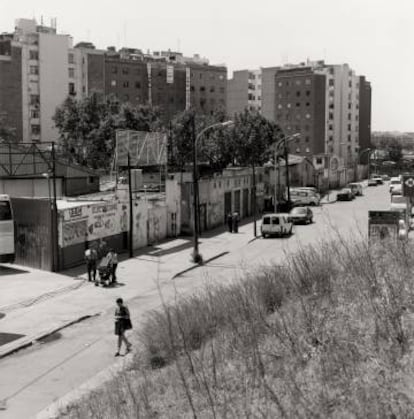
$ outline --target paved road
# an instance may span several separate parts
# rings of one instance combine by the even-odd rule
[[[80,385],[110,365],[125,362],[126,358],[114,359],[115,341],[113,330],[112,308],[108,307],[108,312],[101,316],[64,330],[52,341],[37,345],[0,360],[0,399],[7,399],[2,411],[0,403],[0,419],[27,419]],[[229,281],[260,264],[283,263],[284,252],[292,252],[301,245],[313,243],[322,238],[334,237],[338,232],[346,236],[359,230],[365,234],[367,230],[367,211],[373,209],[388,209],[390,203],[386,185],[378,187],[365,189],[365,196],[354,201],[331,204],[315,209],[314,225],[296,227],[294,235],[288,239],[258,239],[241,247],[204,267],[192,271],[173,281],[163,281],[160,285],[164,298],[169,299],[177,293],[189,292],[207,282],[220,282]],[[159,291],[153,287],[129,303],[135,325],[138,326],[147,311],[160,305]]]

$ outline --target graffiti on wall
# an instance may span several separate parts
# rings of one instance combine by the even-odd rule
[[[128,228],[128,214],[127,205],[123,203],[99,203],[74,207],[63,210],[61,219],[62,225],[60,241],[60,245],[64,247],[80,243],[86,241],[91,241],[125,232]]]

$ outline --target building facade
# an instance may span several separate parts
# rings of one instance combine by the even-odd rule
[[[233,78],[227,81],[227,114],[232,117],[234,114],[243,112],[245,109],[254,110],[261,112],[262,108],[262,69],[257,70],[242,70],[233,72]]]

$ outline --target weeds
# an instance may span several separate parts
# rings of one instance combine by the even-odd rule
[[[287,257],[286,266],[265,268],[229,286],[207,287],[199,293],[179,299],[173,304],[164,304],[163,309],[150,312],[139,335],[143,348],[141,357],[136,360],[135,369],[116,377],[110,386],[101,389],[69,410],[69,417],[170,418],[192,417],[197,418],[245,417],[348,418],[409,417],[414,408],[412,375],[414,371],[414,362],[404,320],[411,308],[414,295],[412,275],[414,260],[412,249],[401,245],[369,246],[359,239],[349,242],[341,238],[330,243],[322,243],[316,248],[302,248],[295,254]]]

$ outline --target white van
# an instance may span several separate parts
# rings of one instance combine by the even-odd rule
[[[292,234],[293,230],[293,224],[289,215],[284,213],[277,213],[273,214],[267,214],[262,217],[261,233],[263,238],[265,238],[273,235],[278,236],[288,236]]]
[[[291,202],[292,200],[294,206],[318,206],[320,203],[320,197],[313,192],[314,191],[299,189],[292,189],[290,190],[290,194]]]

